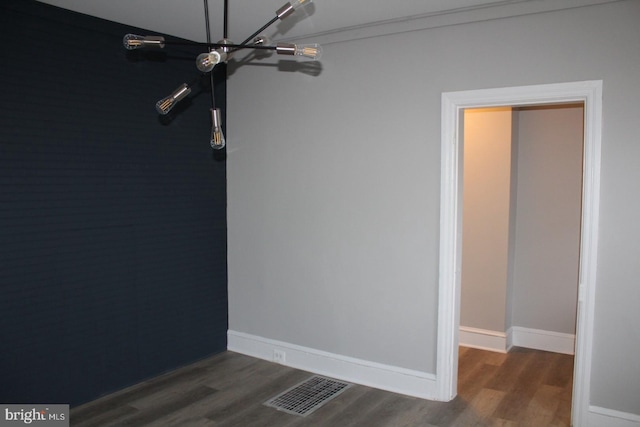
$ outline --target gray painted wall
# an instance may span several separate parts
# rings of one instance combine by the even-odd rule
[[[283,62],[239,67],[230,71],[228,107],[228,240],[230,326],[232,330],[405,368],[435,372],[438,271],[440,144],[440,99],[442,92],[497,87],[602,79],[604,86],[600,230],[591,404],[640,415],[640,329],[638,252],[640,248],[640,200],[638,196],[640,143],[638,70],[640,66],[640,1],[630,0],[594,6],[408,32],[325,45],[321,74],[313,76],[313,68],[297,69]]]
[[[582,179],[583,107],[526,109],[517,112],[519,119],[518,194],[516,220],[516,235],[512,311],[512,325],[522,327],[571,334],[575,334],[578,282]]]

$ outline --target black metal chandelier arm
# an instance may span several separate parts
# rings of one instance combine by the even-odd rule
[[[245,49],[268,50],[277,50],[277,46],[252,45],[250,44],[227,44],[219,46],[231,49],[231,52],[234,52],[238,50]]]
[[[204,10],[206,25],[206,35],[207,43],[210,44],[211,42],[211,35],[210,26],[209,13],[208,0],[204,0]],[[215,85],[214,76],[212,72],[209,76],[210,82],[210,94],[211,110],[215,110],[216,106],[214,86]]]
[[[227,39],[228,37],[228,0],[224,0],[223,22],[223,39]]]
[[[277,16],[272,19],[266,24],[259,29],[250,36],[236,47],[232,49],[237,50],[244,48],[250,48],[255,47],[247,44],[248,43],[261,33],[280,19],[278,16]]]
[[[207,43],[211,44],[211,35],[210,26],[209,13],[208,0],[204,0],[204,7],[205,21],[206,35]]]
[[[187,41],[164,41],[163,44],[168,45],[198,46],[212,48],[216,49],[221,48],[228,48],[233,50],[248,49],[276,50],[276,46],[266,46],[246,44],[236,44],[214,43],[197,42]]]

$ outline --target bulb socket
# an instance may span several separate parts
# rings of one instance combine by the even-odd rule
[[[232,58],[234,52],[232,48],[228,47],[221,47],[217,49],[217,50],[225,54],[223,60],[223,62],[227,62],[228,60]],[[227,45],[233,45],[233,42],[228,39],[223,39],[219,41],[218,40],[218,44]]]
[[[286,18],[292,14],[295,10],[292,4],[288,2],[276,11],[276,14],[279,19],[282,20]]]
[[[285,43],[278,43],[276,46],[276,50],[277,54],[286,55],[290,55],[292,56],[296,54],[296,49],[297,49],[295,44]]]
[[[213,128],[221,128],[222,126],[221,114],[221,110],[218,108],[214,109],[210,109],[211,115],[212,124]]]

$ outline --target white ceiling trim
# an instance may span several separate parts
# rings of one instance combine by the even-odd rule
[[[419,15],[370,23],[319,33],[312,34],[296,39],[302,41],[313,41],[324,45],[348,41],[408,32],[468,23],[486,21],[517,16],[550,12],[559,10],[570,9],[620,1],[623,0],[520,0],[518,1],[495,2],[491,4]]]
[[[351,0],[317,0],[305,9],[309,15],[296,18],[292,17],[273,26],[267,34],[278,40],[298,40],[312,38],[322,38],[318,42],[331,43],[388,34],[462,23],[604,3],[618,0],[397,0],[393,1]],[[205,41],[205,26],[202,0],[38,0],[38,1],[107,20],[145,29],[152,33],[161,33],[197,41]],[[229,0],[229,39],[239,42],[273,17],[277,8],[287,0]],[[214,40],[222,39],[223,0],[209,0],[212,32]]]

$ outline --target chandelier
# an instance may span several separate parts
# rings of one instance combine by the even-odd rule
[[[213,149],[219,150],[225,147],[226,143],[222,128],[221,111],[215,104],[213,69],[219,64],[228,62],[236,51],[247,49],[259,50],[271,54],[274,50],[277,54],[303,57],[318,61],[322,53],[321,47],[317,44],[273,43],[263,32],[277,21],[286,19],[300,9],[312,2],[312,0],[293,0],[288,2],[276,11],[273,18],[239,44],[235,44],[228,39],[228,0],[224,0],[224,20],[223,39],[215,43],[211,43],[211,37],[208,0],[204,0],[204,12],[206,24],[207,43],[187,41],[167,41],[163,36],[126,34],[123,39],[124,47],[129,50],[145,48],[162,49],[167,45],[183,45],[200,46],[208,50],[195,58],[196,68],[201,72],[210,75],[211,97],[211,105],[210,112],[212,126],[210,140],[210,144]],[[156,109],[159,114],[166,115],[182,100],[186,98],[191,92],[191,84],[183,83],[167,97],[163,98],[156,103]]]

